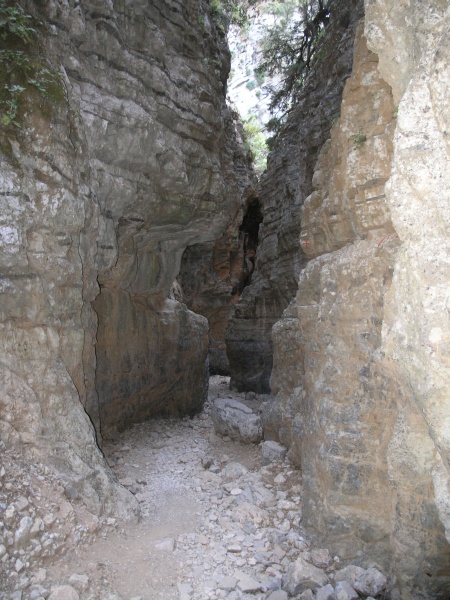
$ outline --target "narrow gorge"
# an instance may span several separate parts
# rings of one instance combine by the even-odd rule
[[[0,0],[2,95],[0,94],[0,600],[348,600],[376,596],[393,600],[450,599],[450,7],[447,0],[333,0],[330,18],[310,71],[268,156],[267,168],[259,179],[254,171],[243,124],[226,97],[231,57],[216,0]],[[256,444],[233,446],[232,435],[212,431],[216,398],[246,403],[261,418],[262,432]],[[90,582],[53,568],[101,547],[96,576]],[[151,526],[174,525],[160,558],[140,563],[137,539],[149,545]],[[356,585],[363,572],[387,576],[387,583],[362,587],[352,597],[342,581]],[[130,571],[130,585],[116,593],[107,582],[117,568]],[[39,78],[51,78],[53,94],[40,92]],[[267,448],[285,449],[279,461],[267,458]],[[176,565],[163,552],[184,552]],[[226,582],[211,570],[215,555]],[[21,58],[19,72],[10,71],[13,56]],[[292,583],[302,566],[302,587]],[[147,576],[146,589],[132,586]],[[159,474],[152,489],[151,469]]]

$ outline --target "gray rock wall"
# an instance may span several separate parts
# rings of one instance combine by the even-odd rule
[[[2,284],[0,352],[2,386],[0,424],[2,440],[57,466],[79,489],[92,511],[132,513],[136,508],[133,498],[115,483],[95,442],[101,435],[155,413],[192,413],[200,407],[206,390],[207,323],[167,297],[186,246],[216,238],[240,203],[240,190],[234,170],[235,134],[232,118],[225,105],[225,83],[230,61],[223,34],[211,22],[208,3],[168,1],[99,2],[84,0],[80,3],[56,2],[25,4],[43,23],[40,33],[43,53],[62,77],[65,99],[42,107],[35,97],[26,99],[21,129],[12,126],[1,129],[1,244]]]
[[[320,149],[329,136],[330,127],[338,116],[344,82],[351,72],[353,43],[355,26],[362,14],[362,2],[353,0],[349,2],[338,2],[334,8],[336,16],[328,32],[323,55],[328,60],[319,60],[311,73],[295,108],[292,112],[275,150],[269,157],[267,170],[262,178],[260,199],[263,213],[263,222],[260,228],[260,242],[256,255],[256,267],[249,286],[245,288],[226,332],[227,353],[230,364],[232,387],[240,391],[268,392],[273,357],[271,329],[295,295],[299,272],[307,259],[298,244],[301,226],[301,209],[304,199],[310,194],[313,169]]]

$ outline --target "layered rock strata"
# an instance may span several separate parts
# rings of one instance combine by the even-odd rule
[[[313,191],[305,201],[302,216],[301,248],[311,259],[300,275],[296,304],[290,307],[274,328],[275,352],[272,388],[277,397],[265,413],[267,435],[288,445],[291,459],[304,470],[304,524],[315,537],[348,561],[358,550],[362,565],[376,562],[390,571],[393,598],[447,598],[450,592],[448,450],[449,329],[445,317],[449,276],[448,197],[449,154],[446,133],[449,121],[446,100],[450,78],[448,58],[448,7],[432,0],[395,9],[388,2],[366,2],[365,37],[361,28],[357,38],[353,71],[344,91],[340,118],[319,156],[313,178]]]
[[[239,207],[241,191],[235,172],[236,139],[233,119],[225,104],[225,84],[230,62],[224,35],[212,22],[208,2],[145,1],[101,3],[84,0],[78,3],[54,2],[27,5],[41,21],[42,51],[61,76],[65,99],[41,109],[35,97],[26,100],[21,130],[11,126],[1,131],[1,245],[2,257],[1,372],[1,433],[5,442],[37,453],[65,473],[94,512],[117,510],[128,515],[136,508],[132,497],[116,484],[95,442],[103,434],[155,413],[190,414],[200,408],[206,390],[207,322],[167,297],[186,246],[216,238]]]
[[[301,226],[301,209],[304,199],[310,194],[313,169],[320,149],[329,136],[330,129],[338,114],[344,84],[351,72],[353,39],[356,23],[362,15],[362,2],[353,0],[349,2],[338,2],[334,4],[333,14],[323,47],[278,143],[277,151],[269,155],[268,168],[262,178],[260,199],[263,215],[255,266],[250,285],[245,288],[226,332],[227,353],[230,364],[232,388],[242,391],[268,392],[273,356],[271,329],[295,295],[299,273],[307,258],[297,243]]]

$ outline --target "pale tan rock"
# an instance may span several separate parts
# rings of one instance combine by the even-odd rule
[[[444,539],[450,542],[449,497],[449,475],[450,437],[448,428],[450,372],[449,360],[450,325],[443,317],[448,298],[450,240],[447,226],[450,221],[449,204],[444,191],[449,187],[448,103],[444,98],[448,93],[450,81],[448,26],[449,22],[448,5],[432,0],[420,6],[411,5],[408,31],[399,36],[398,43],[410,50],[412,44],[408,34],[414,26],[414,69],[409,69],[404,92],[398,106],[398,125],[395,136],[391,178],[387,187],[387,197],[394,225],[402,242],[395,267],[392,290],[386,299],[382,346],[386,359],[386,369],[396,369],[396,385],[404,391],[398,402],[398,413],[388,451],[389,477],[396,482],[393,500],[398,507],[394,521],[393,546],[396,550],[394,559],[399,566],[399,582],[406,595],[412,586],[425,596],[441,586],[436,569],[424,576],[416,566],[422,562],[438,565],[442,573],[448,563],[442,552]],[[386,38],[387,13],[383,9],[374,21],[382,40]],[[379,49],[384,61],[380,67],[386,78],[396,74],[388,54]],[[417,509],[417,494],[425,488],[428,492]],[[419,513],[426,516],[426,521],[418,517]]]
[[[376,562],[395,574],[399,597],[421,598],[445,593],[449,578],[437,576],[448,571],[449,507],[448,467],[449,454],[448,421],[449,407],[448,323],[443,317],[448,302],[449,204],[446,191],[449,187],[448,101],[449,72],[448,49],[448,6],[438,0],[421,4],[413,2],[394,8],[388,2],[367,2],[366,30],[369,40],[369,51],[363,36],[356,39],[354,70],[344,92],[341,115],[319,157],[313,179],[313,190],[304,205],[301,246],[312,259],[301,273],[297,298],[299,339],[297,378],[291,360],[296,324],[288,312],[274,330],[275,370],[272,379],[277,395],[267,415],[270,434],[281,440],[281,433],[289,440],[290,456],[302,467],[305,493],[302,523],[331,551],[347,561],[360,549],[363,560]],[[421,564],[436,565],[424,574]],[[284,338],[283,329],[289,325],[292,332]],[[288,386],[283,384],[284,362]]]
[[[70,585],[62,585],[58,586],[53,586],[49,595],[48,600],[79,600],[79,595],[77,591]]]

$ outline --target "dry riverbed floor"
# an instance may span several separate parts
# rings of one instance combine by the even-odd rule
[[[311,548],[302,531],[301,475],[289,462],[278,462],[262,467],[260,446],[243,444],[215,435],[209,414],[211,400],[217,397],[231,397],[228,378],[216,376],[210,379],[209,399],[203,412],[194,418],[154,420],[134,426],[104,448],[108,462],[122,484],[135,494],[141,505],[141,518],[138,524],[127,524],[111,518],[100,520],[80,510],[74,511],[70,502],[51,502],[52,488],[62,485],[38,465],[27,477],[11,484],[3,467],[0,506],[4,508],[3,529],[12,533],[0,543],[1,600],[220,600],[279,600],[301,596],[280,591],[282,579],[290,565],[300,557],[326,572],[332,583],[335,570],[340,568],[338,558],[330,556],[327,550]],[[30,547],[38,549],[35,553],[23,550],[14,540],[21,525],[30,525],[28,540],[38,539]],[[8,491],[23,499],[21,506],[8,502]],[[33,497],[33,477],[40,477],[40,493]],[[30,528],[40,528],[39,536],[32,536]],[[233,393],[233,397],[242,401],[245,395]]]

